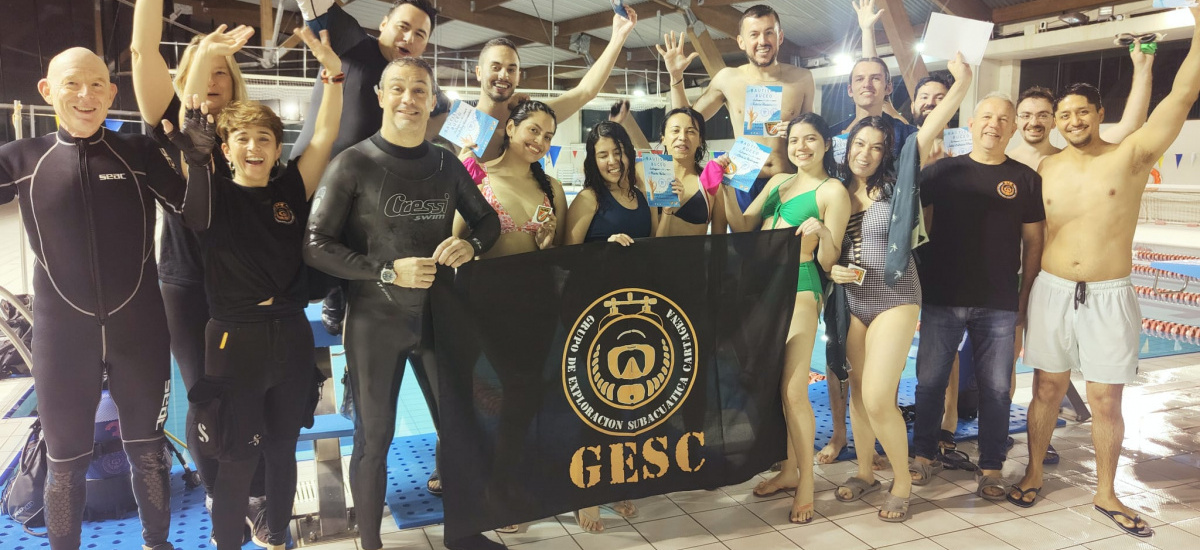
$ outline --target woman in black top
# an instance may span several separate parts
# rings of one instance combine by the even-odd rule
[[[657,210],[649,207],[636,166],[636,156],[629,134],[618,123],[607,121],[597,124],[589,133],[585,144],[586,154],[584,161],[585,185],[572,202],[568,210],[566,245],[605,240],[627,246],[635,239],[659,236],[654,227],[662,231]]]
[[[190,169],[184,212],[184,223],[199,232],[211,318],[206,331],[205,375],[189,392],[189,400],[198,405],[196,431],[201,435],[199,452],[220,460],[213,498],[214,535],[219,549],[240,548],[244,510],[250,479],[261,455],[266,461],[268,548],[283,550],[295,492],[296,478],[295,448],[301,426],[311,413],[310,397],[315,371],[311,330],[303,311],[308,297],[306,270],[302,255],[310,199],[329,160],[342,102],[340,61],[331,51],[324,31],[320,43],[306,27],[297,31],[325,68],[321,77],[328,85],[318,113],[318,128],[305,154],[280,171],[272,170],[282,152],[283,124],[269,108],[253,102],[234,102],[224,107],[216,124],[222,151],[232,166],[233,180],[213,175],[207,166],[215,137],[211,123],[201,115],[199,96],[192,94],[183,134],[171,134],[186,156]],[[232,53],[215,48],[203,49],[191,69],[194,74],[204,74],[211,59]]]

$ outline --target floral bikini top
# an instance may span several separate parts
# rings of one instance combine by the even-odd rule
[[[520,227],[517,227],[512,217],[503,206],[496,196],[490,184],[488,176],[485,176],[480,184],[480,190],[483,196],[496,212],[500,221],[501,231],[501,235],[518,231],[527,233],[534,236],[541,227],[542,223],[536,221],[536,214]],[[549,198],[543,194],[543,205],[552,209],[553,207]]]

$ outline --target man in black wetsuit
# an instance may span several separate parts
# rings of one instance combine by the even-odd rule
[[[386,486],[386,456],[393,436],[398,392],[406,362],[411,359],[437,426],[436,369],[432,344],[431,314],[426,289],[453,276],[452,270],[490,248],[499,235],[501,223],[455,155],[423,139],[434,101],[432,68],[419,58],[406,57],[393,60],[383,73],[376,101],[384,108],[380,132],[340,153],[329,165],[313,200],[304,258],[311,266],[349,281],[345,344],[355,415],[354,449],[350,467],[351,488],[356,506],[362,549],[371,550],[383,547],[379,533]],[[454,211],[458,211],[473,229],[465,240],[451,236]]]
[[[129,459],[146,549],[169,550],[169,461],[163,432],[170,386],[169,340],[154,258],[155,199],[177,212],[184,195],[184,183],[151,137],[110,132],[102,126],[116,91],[104,61],[85,48],[72,48],[51,59],[46,77],[37,84],[44,99],[53,106],[61,127],[54,134],[16,141],[0,148],[0,205],[18,197],[28,237],[37,260],[34,277],[38,322],[32,345],[37,364],[33,371],[49,464],[44,494],[48,538],[52,549],[79,549],[86,487],[84,478],[93,454],[94,417],[104,375],[119,411],[123,445]]]

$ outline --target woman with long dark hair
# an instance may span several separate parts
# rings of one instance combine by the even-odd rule
[[[893,466],[908,463],[907,429],[896,402],[897,389],[915,330],[921,301],[921,288],[912,254],[912,234],[918,224],[919,192],[915,185],[915,171],[930,155],[934,144],[964,98],[972,76],[960,55],[947,66],[957,80],[943,101],[930,114],[917,135],[916,150],[906,147],[897,166],[892,125],[883,117],[866,117],[848,132],[847,153],[838,168],[850,197],[850,213],[840,257],[829,273],[836,292],[845,293],[830,299],[830,306],[846,310],[835,314],[842,318],[849,317],[847,334],[829,338],[834,343],[844,342],[844,355],[849,365],[851,422],[858,462],[858,472],[837,488],[835,498],[846,503],[882,488],[873,471],[876,438]],[[885,522],[899,522],[907,520],[912,478],[899,470],[877,516]],[[897,185],[897,170],[906,170],[905,185]]]
[[[636,155],[629,134],[616,122],[605,121],[599,123],[589,132],[585,144],[586,156],[584,160],[584,187],[571,203],[568,215],[567,245],[605,240],[627,246],[635,239],[657,236],[662,229],[657,210],[649,207],[636,166]]]
[[[795,174],[778,174],[767,183],[763,191],[742,214],[739,210],[733,188],[723,185],[726,214],[733,231],[769,230],[785,227],[796,228],[795,234],[801,238],[801,260],[793,314],[786,345],[784,370],[781,384],[788,435],[788,458],[777,475],[754,488],[755,496],[765,497],[786,490],[796,490],[788,521],[801,524],[812,522],[814,515],[813,504],[814,482],[812,465],[814,451],[815,421],[808,395],[809,369],[823,295],[821,272],[827,273],[838,257],[849,212],[849,198],[845,188],[830,173],[836,173],[832,150],[832,133],[823,118],[813,113],[806,113],[789,121],[786,133],[788,158],[797,169]],[[729,162],[727,156],[715,161],[723,166]]]
[[[727,229],[724,204],[725,200],[719,190],[721,172],[714,169],[704,173],[702,166],[708,156],[704,121],[701,114],[687,106],[666,112],[661,139],[662,146],[672,158],[675,180],[675,186],[679,191],[680,206],[676,208],[663,208],[660,213],[665,229],[659,236],[706,235],[710,229],[713,234],[724,234]]]
[[[464,147],[460,155],[484,197],[498,214],[501,222],[501,237],[482,258],[499,257],[562,245],[566,230],[566,225],[557,222],[566,217],[567,203],[561,183],[545,173],[539,161],[548,151],[557,126],[556,116],[553,110],[543,102],[530,100],[517,104],[505,126],[500,157],[487,163],[480,163],[472,147]],[[456,215],[454,227],[456,235],[467,235],[469,228],[461,216]]]

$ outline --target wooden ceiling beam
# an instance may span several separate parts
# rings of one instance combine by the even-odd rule
[[[511,0],[470,0],[467,2],[470,10],[476,12],[484,12],[500,6]],[[449,0],[452,1],[462,1],[460,0]],[[442,9],[440,5],[438,9]]]
[[[993,14],[993,10],[987,6],[980,0],[932,0],[943,12],[951,15],[983,21],[992,21]]]
[[[885,8],[882,19],[889,43],[892,47],[893,53],[901,70],[906,87],[910,97],[914,97],[916,83],[929,74],[921,56],[917,54],[915,48],[916,40],[915,33],[901,0],[879,0],[880,7]]]

